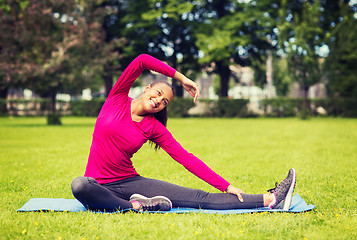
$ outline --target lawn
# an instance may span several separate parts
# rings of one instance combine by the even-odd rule
[[[314,211],[303,213],[268,213],[233,215],[185,214],[139,214],[135,213],[115,214],[48,212],[19,213],[15,211],[31,198],[41,197],[56,198],[73,198],[70,187],[72,179],[83,175],[91,142],[91,137],[95,122],[95,118],[63,118],[63,126],[47,126],[45,118],[0,118],[0,212],[0,239],[357,239],[357,196],[357,119],[312,119],[305,121],[293,119],[169,119],[168,126],[176,139],[188,150],[204,161],[218,173],[234,185],[249,193],[263,193],[268,189],[274,187],[274,183],[285,178],[289,168],[294,167],[297,172],[297,183],[295,191],[309,204],[317,205]],[[145,176],[165,180],[172,183],[213,192],[217,190],[189,173],[161,150],[156,152],[146,144],[134,157],[133,161],[138,172]]]

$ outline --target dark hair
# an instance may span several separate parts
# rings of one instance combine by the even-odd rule
[[[167,109],[167,107],[164,107],[162,110],[153,114],[156,119],[166,127],[168,118]],[[173,93],[174,93],[174,89],[172,85],[169,83],[165,81],[157,81],[150,85],[153,86],[159,83],[165,83],[167,85],[171,88]],[[159,145],[157,144],[155,144],[154,148],[156,150],[160,149]],[[150,142],[150,145],[154,144],[153,142]]]

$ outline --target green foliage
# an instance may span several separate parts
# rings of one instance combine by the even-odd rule
[[[53,114],[51,114],[47,115],[47,124],[50,125],[62,125],[61,118],[61,116],[57,113]]]
[[[246,99],[232,99],[222,98],[217,101],[217,105],[215,108],[215,114],[216,116],[229,117],[243,117],[247,115],[247,105],[250,101]]]
[[[170,119],[169,129],[184,148],[196,155],[215,171],[234,185],[248,193],[265,193],[267,189],[274,187],[274,183],[285,178],[289,168],[294,166],[298,175],[295,193],[299,194],[307,203],[317,205],[314,211],[294,214],[286,213],[262,213],[233,215],[199,214],[99,214],[91,212],[74,213],[62,212],[36,212],[20,213],[15,211],[32,198],[74,198],[71,191],[70,184],[75,177],[83,175],[88,157],[95,122],[95,118],[62,117],[63,127],[46,126],[46,118],[41,118],[0,118],[0,190],[2,198],[0,206],[1,237],[7,239],[142,239],[290,239],[351,239],[357,235],[357,206],[354,200],[357,184],[356,174],[357,168],[356,136],[357,128],[355,119],[313,119],[309,121],[300,121],[296,119]],[[190,173],[161,150],[156,153],[147,143],[134,156],[133,162],[137,171],[143,176],[166,181],[183,186],[213,192],[220,192]]]
[[[327,98],[323,99],[308,99],[307,104],[308,108],[304,109],[304,98],[294,98],[278,97],[280,98],[264,99],[262,101],[262,106],[265,112],[265,116],[280,117],[291,117],[298,116],[305,119],[312,115],[313,116],[318,116],[322,114],[318,112],[320,107],[326,112],[322,115],[332,116],[351,117],[357,117],[357,100],[350,98],[343,98],[331,99]]]
[[[93,8],[97,1],[90,1],[81,7],[76,1],[28,1],[24,4],[18,1],[10,2],[11,12],[0,14],[1,31],[0,42],[0,48],[2,52],[0,59],[0,88],[14,87],[29,88],[42,97],[50,97],[52,101],[51,106],[55,105],[55,95],[60,90],[73,94],[77,93],[86,87],[98,87],[98,80],[102,81],[103,75],[114,72],[120,65],[112,66],[118,57],[118,52],[113,49],[121,45],[121,40],[114,40],[104,45],[105,33],[102,29],[103,10]],[[54,113],[56,109],[49,109]]]
[[[221,85],[222,79],[219,75],[215,74],[213,74],[213,78],[212,85],[214,93],[218,96],[220,96],[222,89],[222,83]],[[228,90],[232,88],[236,85],[236,81],[240,82],[239,81],[239,79],[236,79],[239,77],[233,78],[234,77],[230,78],[229,77],[228,84]]]
[[[357,116],[357,100],[354,98],[328,98],[326,99],[313,99],[311,100],[315,110],[316,108],[320,106],[326,110],[327,114],[327,115],[331,116],[352,117],[356,118]],[[314,115],[316,115],[316,112],[313,112]]]
[[[262,102],[262,106],[266,115],[266,116],[279,117],[291,117],[296,116],[297,113],[301,111],[303,103],[303,99],[301,98],[298,99],[294,98],[290,98],[278,97],[280,98],[263,99]]]
[[[119,75],[132,59],[141,53],[148,53],[168,62],[172,66],[193,79],[202,69],[209,72],[216,72],[220,78],[219,96],[227,96],[231,74],[230,65],[238,64],[255,68],[255,85],[263,86],[266,80],[265,71],[266,51],[279,51],[273,55],[284,56],[283,50],[287,54],[288,66],[284,60],[275,61],[274,82],[278,95],[286,95],[290,81],[297,81],[307,94],[309,87],[321,79],[321,61],[318,49],[327,43],[330,51],[325,62],[323,79],[328,83],[329,97],[357,98],[356,61],[356,3],[349,1],[308,1],[304,0],[280,1],[265,0],[255,1],[243,1],[221,0],[199,1],[168,0],[106,1],[101,0],[79,1],[69,0],[48,1],[20,0],[18,1],[0,1],[0,94],[10,87],[30,88],[42,97],[48,97],[60,90],[73,94],[86,87],[99,89],[103,84],[104,78],[106,91],[112,87],[113,75]],[[178,96],[182,96],[179,85],[173,81]]]
[[[4,100],[0,99],[0,104],[2,107],[0,113],[0,115],[7,115],[16,116],[20,115],[29,116],[42,116],[48,114],[50,111],[50,100],[46,98],[37,98],[35,99],[8,99]],[[69,103],[64,101],[57,101],[57,107],[56,111],[62,113],[68,109]]]
[[[291,85],[292,81],[288,68],[288,62],[286,58],[287,57],[275,57],[273,61],[273,84],[276,90],[276,92],[278,96],[285,96],[288,94],[290,83]]]
[[[0,99],[0,116],[6,116],[7,114],[7,101],[2,99]]]
[[[139,1],[131,2],[126,10],[127,14],[123,17],[121,15],[116,25],[120,25],[124,23],[130,26],[123,29],[122,34],[135,42],[134,47],[130,52],[124,49],[125,52],[133,58],[142,52],[146,52],[165,61],[171,66],[191,78],[194,79],[201,66],[198,65],[198,49],[195,43],[196,40],[195,33],[197,23],[192,18],[195,11],[193,2],[187,1],[179,0],[159,1]],[[183,90],[180,84],[174,79],[172,83],[175,90],[175,96],[183,97]]]
[[[169,117],[176,117],[174,118],[183,117],[187,117],[188,115],[188,110],[194,106],[194,104],[192,98],[173,98],[169,105],[167,106],[168,116]]]
[[[321,7],[319,1],[316,1],[312,4],[305,2],[302,3],[301,12],[295,12],[290,28],[282,28],[286,31],[289,31],[290,35],[293,30],[293,36],[289,35],[282,31],[282,39],[285,35],[285,41],[289,41],[289,46],[287,50],[290,74],[295,81],[299,82],[300,86],[304,91],[308,91],[309,87],[320,81],[320,75],[319,56],[315,48],[322,45],[322,31],[319,25],[321,16],[320,11]]]
[[[332,32],[328,43],[330,48],[330,52],[324,64],[324,69],[326,73],[327,81],[327,86],[330,96],[335,97],[337,96],[357,99],[357,70],[356,66],[357,58],[357,21],[353,14],[354,14],[346,5],[342,12],[343,20],[335,28]]]
[[[217,100],[199,99],[199,101],[205,103],[206,105],[205,114],[202,116],[209,117],[222,117],[226,118],[239,117],[248,117],[253,116],[252,114],[248,112],[247,105],[250,101],[246,99],[235,99],[221,98]]]
[[[305,108],[304,107],[298,115],[300,119],[305,120],[309,119],[311,116],[311,114],[309,110]]]
[[[98,116],[99,113],[106,99],[102,98],[95,98],[91,100],[79,100],[71,101],[71,115],[76,116],[90,116],[94,117]]]
[[[267,2],[257,1],[247,3],[239,1],[237,2],[224,0],[226,1],[208,1],[203,4],[202,24],[199,25],[197,33],[197,44],[204,55],[200,58],[200,63],[208,64],[215,63],[213,70],[219,75],[221,87],[219,97],[228,97],[228,85],[231,73],[229,67],[233,63],[239,64],[243,66],[249,65],[254,67],[258,70],[259,74],[257,74],[259,82],[263,79],[261,72],[261,63],[265,61],[263,56],[266,49],[272,48],[267,35],[272,35],[273,22],[276,8],[271,7],[269,15],[267,12]]]

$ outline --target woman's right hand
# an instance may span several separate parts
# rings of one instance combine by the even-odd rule
[[[241,195],[242,192],[244,194],[245,192],[231,185],[229,185],[226,190],[226,192],[232,194],[237,195],[238,198],[240,202],[243,202],[243,197]]]

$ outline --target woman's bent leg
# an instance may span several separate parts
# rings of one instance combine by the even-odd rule
[[[140,176],[139,176],[119,181],[115,186],[105,185],[108,189],[114,188],[119,186],[122,193],[122,197],[125,199],[129,199],[132,194],[137,193],[141,194],[147,197],[161,196],[165,196],[170,199],[174,207],[188,207],[193,208],[216,209],[243,209],[260,207],[264,206],[263,194],[242,194],[243,202],[239,201],[236,195],[225,193],[209,193],[201,190],[188,188],[158,180],[145,178]]]
[[[71,186],[74,197],[79,201],[87,208],[91,210],[108,211],[108,212],[128,209],[132,208],[132,204],[128,201],[118,197],[112,193],[112,192],[101,185],[93,178],[87,177],[76,177],[72,182]]]

